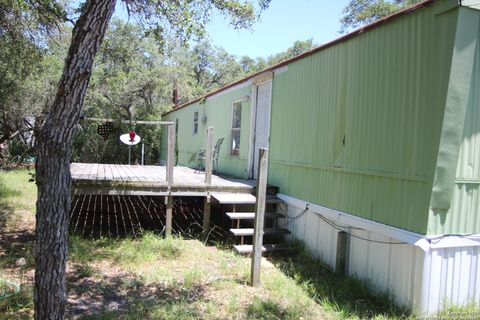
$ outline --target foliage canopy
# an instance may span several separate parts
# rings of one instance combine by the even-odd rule
[[[385,17],[421,1],[422,0],[350,0],[346,7],[342,10],[342,17],[340,18],[341,26],[340,32],[344,33],[367,24],[373,23],[381,18]]]

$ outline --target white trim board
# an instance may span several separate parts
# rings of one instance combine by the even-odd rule
[[[415,245],[419,247],[426,252],[437,249],[458,248],[475,247],[480,246],[480,234],[472,234],[470,235],[449,235],[431,236],[427,236],[419,240]]]
[[[265,83],[270,82],[271,90],[270,96],[269,119],[269,131],[270,133],[271,121],[271,114],[273,94],[273,73],[268,72],[260,75],[254,78],[252,82],[251,91],[252,94],[251,99],[250,127],[249,140],[249,146],[247,164],[247,173],[249,178],[253,179],[255,174],[254,173],[254,168],[255,160],[254,158],[256,145],[255,142],[256,120],[257,112],[257,92],[259,86]]]
[[[324,216],[334,222],[359,228],[386,236],[397,240],[411,244],[415,244],[419,240],[424,238],[424,236],[420,234],[397,228],[366,219],[355,216],[351,214],[301,200],[282,194],[277,194],[277,197],[283,200],[286,204],[294,206],[301,209],[308,209]]]
[[[250,78],[249,80],[239,83],[231,87],[221,91],[213,94],[205,98],[208,100],[216,98],[231,92],[248,86],[252,84],[252,80]]]
[[[273,69],[273,74],[276,75],[283,73],[288,71],[288,65],[284,65],[286,66],[283,66],[274,70]]]
[[[427,252],[431,249],[452,248],[480,246],[480,234],[458,235],[423,235],[383,224],[356,216],[334,209],[311,203],[282,194],[277,194],[277,197],[283,200],[287,204],[302,209],[310,210],[322,215],[333,222],[343,225],[351,226],[372,232],[416,246]]]

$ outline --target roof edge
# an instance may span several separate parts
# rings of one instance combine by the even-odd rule
[[[229,84],[221,88],[206,94],[200,97],[185,103],[176,108],[173,109],[162,114],[164,116],[183,108],[210,97],[235,86],[241,83],[252,79],[266,72],[272,72],[276,69],[280,68],[298,60],[300,60],[323,50],[338,44],[344,42],[389,22],[399,17],[404,16],[431,5],[442,0],[425,0],[385,17],[365,26],[359,28],[347,34],[303,53],[274,65]]]

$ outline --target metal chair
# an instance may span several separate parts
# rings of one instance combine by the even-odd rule
[[[218,139],[216,144],[214,148],[213,157],[213,172],[216,172],[218,169],[218,158],[221,146],[224,140],[224,138],[219,138],[221,139]]]
[[[220,152],[221,146],[225,138],[221,138],[217,140],[217,141],[213,151],[213,166],[212,171],[215,172],[218,170],[218,157]],[[202,148],[195,154],[196,156],[196,172],[200,172],[201,170],[201,165],[203,160],[203,163],[206,159],[206,149]]]

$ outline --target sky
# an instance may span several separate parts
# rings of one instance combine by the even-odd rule
[[[312,38],[314,43],[319,45],[333,40],[339,36],[341,12],[349,0],[272,0],[268,9],[262,13],[261,20],[254,25],[253,30],[234,30],[223,17],[218,14],[214,15],[211,23],[207,26],[207,30],[214,45],[222,47],[231,54],[239,56],[246,55],[252,57],[264,57],[284,51],[291,46],[297,40],[306,40]]]
[[[340,28],[339,22],[342,10],[349,0],[272,0],[269,7],[263,12],[259,21],[254,24],[252,30],[235,30],[228,24],[228,20],[218,13],[214,14],[210,23],[206,28],[213,45],[224,48],[229,53],[238,57],[246,55],[253,58],[260,57],[266,57],[286,50],[297,40],[306,40],[312,38],[314,43],[318,45],[331,41],[340,36],[338,32]],[[123,6],[119,2],[116,9],[115,16],[122,18],[127,17]]]

